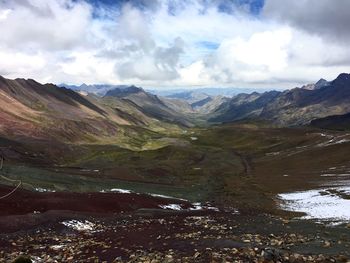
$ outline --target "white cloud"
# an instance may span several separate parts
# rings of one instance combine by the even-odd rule
[[[53,0],[41,1],[33,0],[29,1],[16,1],[9,5],[11,12],[7,13],[6,18],[0,21],[0,40],[2,44],[8,47],[28,49],[63,50],[77,47],[77,45],[85,45],[88,35],[88,30],[91,20],[91,7],[83,2],[74,3],[68,0]],[[22,4],[17,4],[19,2]]]
[[[29,69],[34,76],[34,72],[42,69],[46,64],[45,59],[42,55],[38,54],[28,55],[23,53],[7,51],[5,50],[0,50],[0,72],[5,72],[6,74],[16,78],[21,76],[21,74],[27,74]]]
[[[350,52],[343,41],[331,41],[320,31],[314,30],[323,12],[318,5],[312,13],[319,14],[308,27],[303,27],[297,23],[298,19],[306,17],[305,11],[309,5],[308,1],[298,1],[298,7],[290,0],[285,6],[278,1],[268,0],[261,16],[250,15],[247,6],[229,6],[234,12],[220,12],[217,7],[222,1],[211,2],[198,0],[181,1],[165,0],[153,2],[140,0],[131,1],[120,9],[105,7],[96,8],[84,1],[62,0],[19,0],[13,1],[5,0],[0,2],[0,74],[9,77],[30,77],[41,81],[77,83],[132,83],[143,86],[193,86],[197,85],[212,86],[289,87],[317,80],[322,77],[331,79],[343,71],[350,71]],[[327,32],[331,32],[331,27],[337,23],[343,28],[346,17],[342,14],[339,19],[328,19]],[[348,4],[341,0],[329,10],[338,10]],[[287,15],[284,13],[294,7],[295,11]],[[321,0],[321,5],[328,4],[329,0]]]
[[[238,81],[243,82],[251,82],[266,81],[274,73],[278,74],[287,67],[288,52],[287,47],[291,40],[291,32],[287,29],[254,33],[250,38],[245,40],[240,37],[224,40],[215,54],[215,57],[209,63],[214,67],[219,67],[218,73],[227,75],[223,78],[219,76],[217,77],[223,81],[230,82]]]

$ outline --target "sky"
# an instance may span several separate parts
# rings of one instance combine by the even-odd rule
[[[332,81],[340,72],[350,72],[350,1],[346,0],[191,0],[26,0],[0,0],[0,75],[10,78],[32,78],[41,82],[76,84],[133,84],[144,87],[160,88],[229,87],[285,89],[316,82],[321,77]]]

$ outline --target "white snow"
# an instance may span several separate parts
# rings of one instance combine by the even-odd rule
[[[197,202],[196,203],[192,203],[193,208],[188,209],[193,211],[196,210],[209,210],[218,211],[216,212],[221,211],[218,208],[213,206],[208,203],[204,204]]]
[[[54,250],[59,250],[64,247],[66,246],[64,245],[53,245],[49,247]]]
[[[129,194],[134,193],[130,190],[117,188],[111,188],[113,189],[106,190],[102,190],[100,191],[101,193],[112,192],[127,194]]]
[[[79,231],[85,231],[92,232],[95,230],[96,226],[95,224],[87,220],[82,221],[76,220],[67,220],[60,223],[67,227]]]
[[[204,207],[209,210],[212,210],[218,212],[220,211],[217,207],[209,206]]]
[[[178,210],[182,210],[182,207],[178,204],[169,204],[165,205],[159,205],[159,207],[163,209]]]
[[[149,193],[146,194],[154,197],[157,197],[169,199],[177,199],[174,197],[164,195]]]
[[[346,143],[350,142],[350,139],[348,138],[350,134],[344,134],[346,135],[336,136],[337,137],[331,136],[327,136],[327,137],[329,140],[318,144],[315,146],[320,147],[325,147],[333,145]]]
[[[337,191],[337,193],[350,194],[350,186],[341,186],[339,187],[327,188],[298,192],[279,194],[278,196],[282,201],[281,208],[290,211],[294,211],[303,212],[307,214],[303,218],[308,219],[315,219],[323,221],[329,221],[341,223],[343,222],[346,223],[350,222],[350,199],[345,199],[338,195],[332,193],[328,191],[330,190]]]
[[[46,192],[55,192],[55,190],[48,189],[42,188],[35,188],[35,191],[39,192],[43,192],[41,193]]]
[[[32,263],[39,263],[46,262],[44,260],[39,257],[35,256],[32,256],[31,259]]]
[[[190,208],[190,210],[203,210],[202,204],[200,203],[192,203],[193,208]]]
[[[325,137],[331,138],[334,136],[330,135],[323,133],[318,133],[320,136]]]
[[[109,190],[112,192],[125,193],[127,193],[129,194],[133,192],[130,190],[115,188],[113,188]]]
[[[146,194],[154,197],[158,197],[168,199],[172,199],[184,201],[189,201],[185,199],[184,199],[171,196],[163,195],[159,194],[147,193]]]
[[[196,137],[190,137],[191,140],[194,141],[198,140],[198,138]]]
[[[350,174],[346,173],[342,174],[322,174],[319,176],[324,177],[343,177],[350,176]]]

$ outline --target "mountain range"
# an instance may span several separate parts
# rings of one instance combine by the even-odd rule
[[[2,106],[0,112],[0,133],[2,137],[19,139],[28,138],[60,140],[72,142],[83,141],[91,142],[104,140],[113,141],[117,143],[146,134],[150,134],[154,131],[164,131],[179,127],[191,127],[197,124],[203,124],[231,122],[246,120],[260,120],[282,127],[289,126],[312,125],[322,127],[331,127],[335,125],[346,127],[349,119],[350,107],[350,74],[342,73],[333,82],[322,79],[314,84],[309,84],[302,87],[283,91],[273,91],[246,93],[241,93],[230,98],[223,96],[213,96],[196,90],[177,93],[166,96],[158,96],[135,86],[109,86],[104,95],[91,94],[89,86],[80,86],[78,91],[52,84],[41,84],[31,79],[19,79],[11,80],[0,77],[0,102]],[[108,86],[101,85],[101,91]]]
[[[144,137],[153,136],[154,132],[165,131],[178,128],[175,124],[165,121],[161,121],[152,115],[147,105],[140,106],[128,98],[111,96],[101,97],[91,94],[82,94],[69,89],[51,84],[41,84],[31,79],[19,79],[11,80],[0,77],[0,137],[23,142],[38,141],[59,141],[67,143],[89,143],[104,142],[129,147]],[[153,103],[159,107],[168,108],[150,95],[149,104]],[[169,109],[168,117],[172,114]]]
[[[214,111],[208,119],[213,122],[230,122],[245,119],[256,119],[268,121],[278,126],[291,126],[306,125],[315,119],[322,118],[333,115],[341,115],[350,112],[350,74],[342,73],[334,80],[329,82],[322,79],[316,83],[303,86],[304,87],[283,91],[271,91],[262,93],[240,94],[227,101]]]

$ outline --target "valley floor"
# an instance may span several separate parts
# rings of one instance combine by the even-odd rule
[[[0,257],[3,262],[11,262],[20,255],[30,256],[34,262],[348,262],[350,258],[350,221],[346,216],[318,218],[316,213],[311,213],[301,199],[305,191],[316,191],[312,196],[328,197],[328,199],[317,199],[313,206],[331,205],[318,201],[327,200],[349,202],[349,193],[345,190],[350,181],[350,135],[345,132],[327,131],[309,128],[278,129],[259,124],[251,123],[192,129],[171,138],[165,138],[167,145],[158,149],[133,151],[110,145],[60,145],[55,148],[36,142],[30,146],[0,141],[2,150],[7,156],[1,174],[0,196],[7,195],[20,181],[22,187],[6,198],[0,200]],[[289,212],[281,209],[294,210]]]

